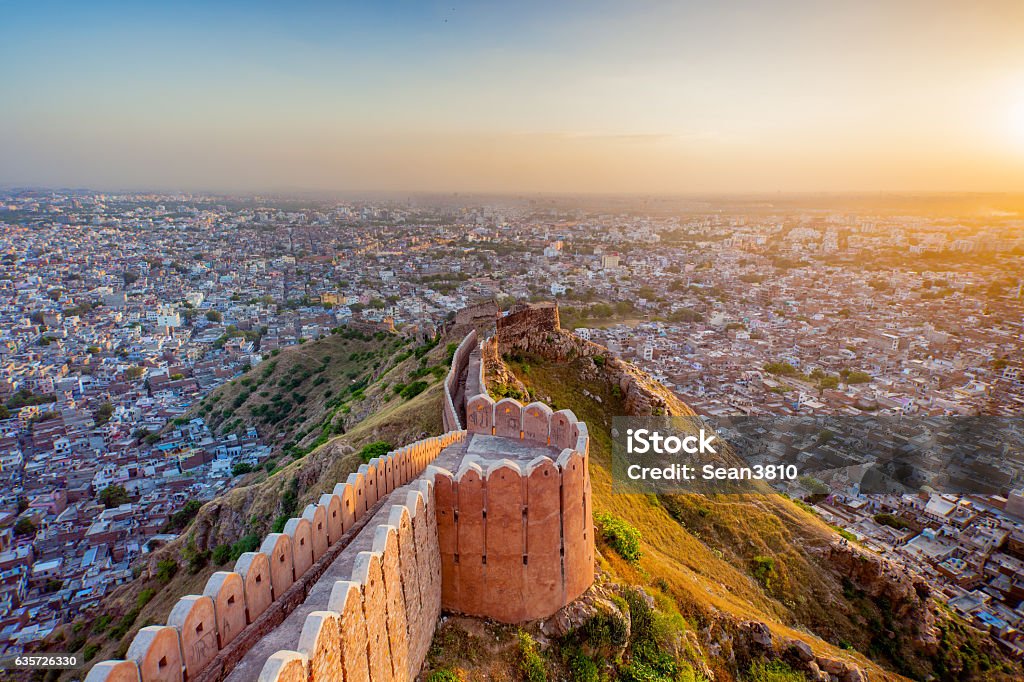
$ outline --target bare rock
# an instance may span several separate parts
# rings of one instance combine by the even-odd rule
[[[932,590],[920,576],[914,575],[888,560],[849,544],[834,543],[828,551],[827,562],[841,575],[873,598],[885,598],[892,606],[893,614],[899,622],[904,623],[911,632],[915,649],[926,654],[934,654],[938,645],[938,636],[935,626],[935,617],[928,600]]]
[[[863,671],[856,667],[851,666],[841,678],[841,682],[867,682],[868,680],[867,676]]]
[[[816,662],[819,668],[830,675],[833,675],[840,678],[848,672],[848,667],[846,663],[841,660],[822,657],[817,657]]]
[[[798,660],[804,663],[813,662],[815,658],[812,648],[805,641],[793,639],[788,642],[787,651],[793,655]]]
[[[614,628],[620,636],[610,643],[613,650],[605,653],[613,656],[617,653],[621,653],[629,639],[631,622],[628,609],[622,609],[612,598],[616,594],[609,585],[595,584],[577,599],[565,606],[540,624],[540,631],[544,636],[552,638],[561,638],[584,626],[595,618],[605,618],[616,624]]]
[[[742,624],[741,626],[746,635],[748,641],[753,644],[767,650],[772,649],[773,639],[771,631],[764,623],[757,621],[749,621]]]

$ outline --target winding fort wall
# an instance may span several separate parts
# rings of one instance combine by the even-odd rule
[[[243,553],[232,570],[212,574],[201,595],[185,595],[173,608],[166,624],[143,627],[130,645],[125,661],[104,661],[91,668],[85,682],[182,682],[223,680],[242,657],[302,602],[317,579],[354,539],[373,538],[369,550],[356,553],[350,579],[334,582],[326,609],[308,612],[293,647],[268,656],[259,675],[260,682],[414,680],[425,659],[442,609],[514,623],[547,617],[584,592],[593,583],[594,550],[587,427],[568,410],[553,411],[541,402],[523,405],[509,398],[496,402],[484,393],[466,397],[463,381],[479,343],[474,330],[457,347],[445,385],[443,416],[447,434],[415,442],[363,465],[285,525],[284,532],[269,534],[256,552]],[[461,459],[456,473],[430,464],[450,446]],[[481,438],[492,454],[485,457],[468,454],[471,438]],[[523,461],[523,452],[550,453]],[[459,409],[465,406],[467,426],[463,431]]]

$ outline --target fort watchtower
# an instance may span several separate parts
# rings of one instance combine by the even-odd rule
[[[337,682],[347,680],[414,680],[424,662],[442,609],[514,623],[549,617],[588,589],[594,580],[594,545],[588,465],[589,437],[586,425],[567,410],[554,411],[545,404],[492,399],[486,392],[482,357],[475,329],[460,343],[444,386],[444,435],[415,442],[363,465],[284,526],[284,533],[270,533],[257,551],[243,554],[232,570],[213,573],[201,595],[182,596],[165,624],[143,627],[130,645],[125,660],[100,662],[90,670],[85,682],[247,682]]]

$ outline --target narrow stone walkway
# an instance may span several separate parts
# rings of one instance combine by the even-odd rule
[[[283,622],[256,643],[226,677],[226,682],[251,682],[258,679],[260,672],[268,658],[278,650],[294,650],[308,615],[313,611],[326,610],[335,582],[342,580],[350,580],[356,557],[360,552],[372,550],[376,526],[388,523],[392,506],[404,504],[407,498],[407,493],[413,491],[424,478],[423,475],[396,489],[378,506],[364,528],[337,557],[309,591],[305,601],[289,614]],[[458,468],[467,452],[468,440],[447,446],[432,463],[447,469]]]
[[[480,379],[480,372],[482,360],[482,356],[481,349],[478,347],[471,352],[467,369],[466,388],[465,398],[468,399],[481,393],[482,389]],[[463,401],[463,410],[465,404]]]

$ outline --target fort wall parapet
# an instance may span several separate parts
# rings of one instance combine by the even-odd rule
[[[395,489],[415,480],[443,449],[466,438],[465,431],[452,431],[441,436],[420,440],[360,466],[347,480],[306,507],[300,517],[289,519],[281,533],[269,533],[257,551],[241,554],[232,571],[218,571],[208,579],[202,595],[186,595],[171,609],[166,625],[144,626],[129,645],[125,661],[105,661],[91,668],[86,682],[178,682],[222,678],[224,664],[214,666],[216,659],[238,659],[248,648],[237,652],[236,638],[245,639],[255,631],[257,638],[279,621],[305,597],[305,591],[292,590],[293,584],[308,578],[315,583],[317,567],[322,572],[328,552],[336,555],[356,532],[380,532],[380,528],[361,528],[360,522]],[[430,573],[429,557],[437,554],[432,490],[429,482],[407,498],[404,515],[392,508],[392,525],[409,557],[416,557],[415,545],[423,547],[423,569]],[[440,564],[436,559],[436,605],[415,598],[417,618],[429,616],[429,623],[413,620],[420,632],[432,633],[440,606]],[[404,576],[423,575],[410,564],[402,566],[398,551],[385,536],[377,560],[381,571],[399,565]],[[402,659],[421,663],[427,646],[421,643]],[[281,669],[291,669],[297,659],[290,659]],[[322,627],[331,628],[328,617]]]
[[[526,461],[508,458],[482,460],[467,456],[456,473],[431,465],[426,475],[434,481],[443,579],[442,604],[445,610],[515,623],[544,618],[581,595],[594,581],[594,544],[590,477],[588,472],[589,440],[586,424],[579,422],[570,410],[553,411],[541,402],[524,405],[510,398],[495,402],[483,393],[470,399],[467,408],[469,432],[534,446],[525,452],[549,449],[554,456],[539,454]],[[499,442],[498,452],[519,453],[525,450]]]
[[[477,362],[478,337],[472,330],[457,347],[444,386],[442,413],[446,434],[421,440],[367,462],[285,524],[281,532],[268,534],[257,551],[241,555],[232,570],[212,574],[201,595],[183,596],[172,609],[166,624],[143,627],[129,646],[125,661],[103,661],[92,668],[85,682],[219,682],[245,659],[232,678],[247,679],[260,669],[259,682],[393,681],[415,679],[424,661],[442,609],[514,623],[549,617],[588,589],[595,579],[588,427],[569,410],[554,410],[539,401],[524,405],[508,397],[496,402],[485,393],[483,361]],[[348,579],[326,584],[320,577],[341,556],[348,558],[336,566],[352,569]],[[318,580],[321,584],[318,601],[306,601]],[[252,648],[276,630],[261,650]]]
[[[470,355],[477,345],[477,334],[476,330],[471,330],[458,346],[453,357],[450,369],[444,384],[443,424],[446,431],[463,430],[463,426],[456,406],[459,384],[462,373],[466,371],[469,361]]]

